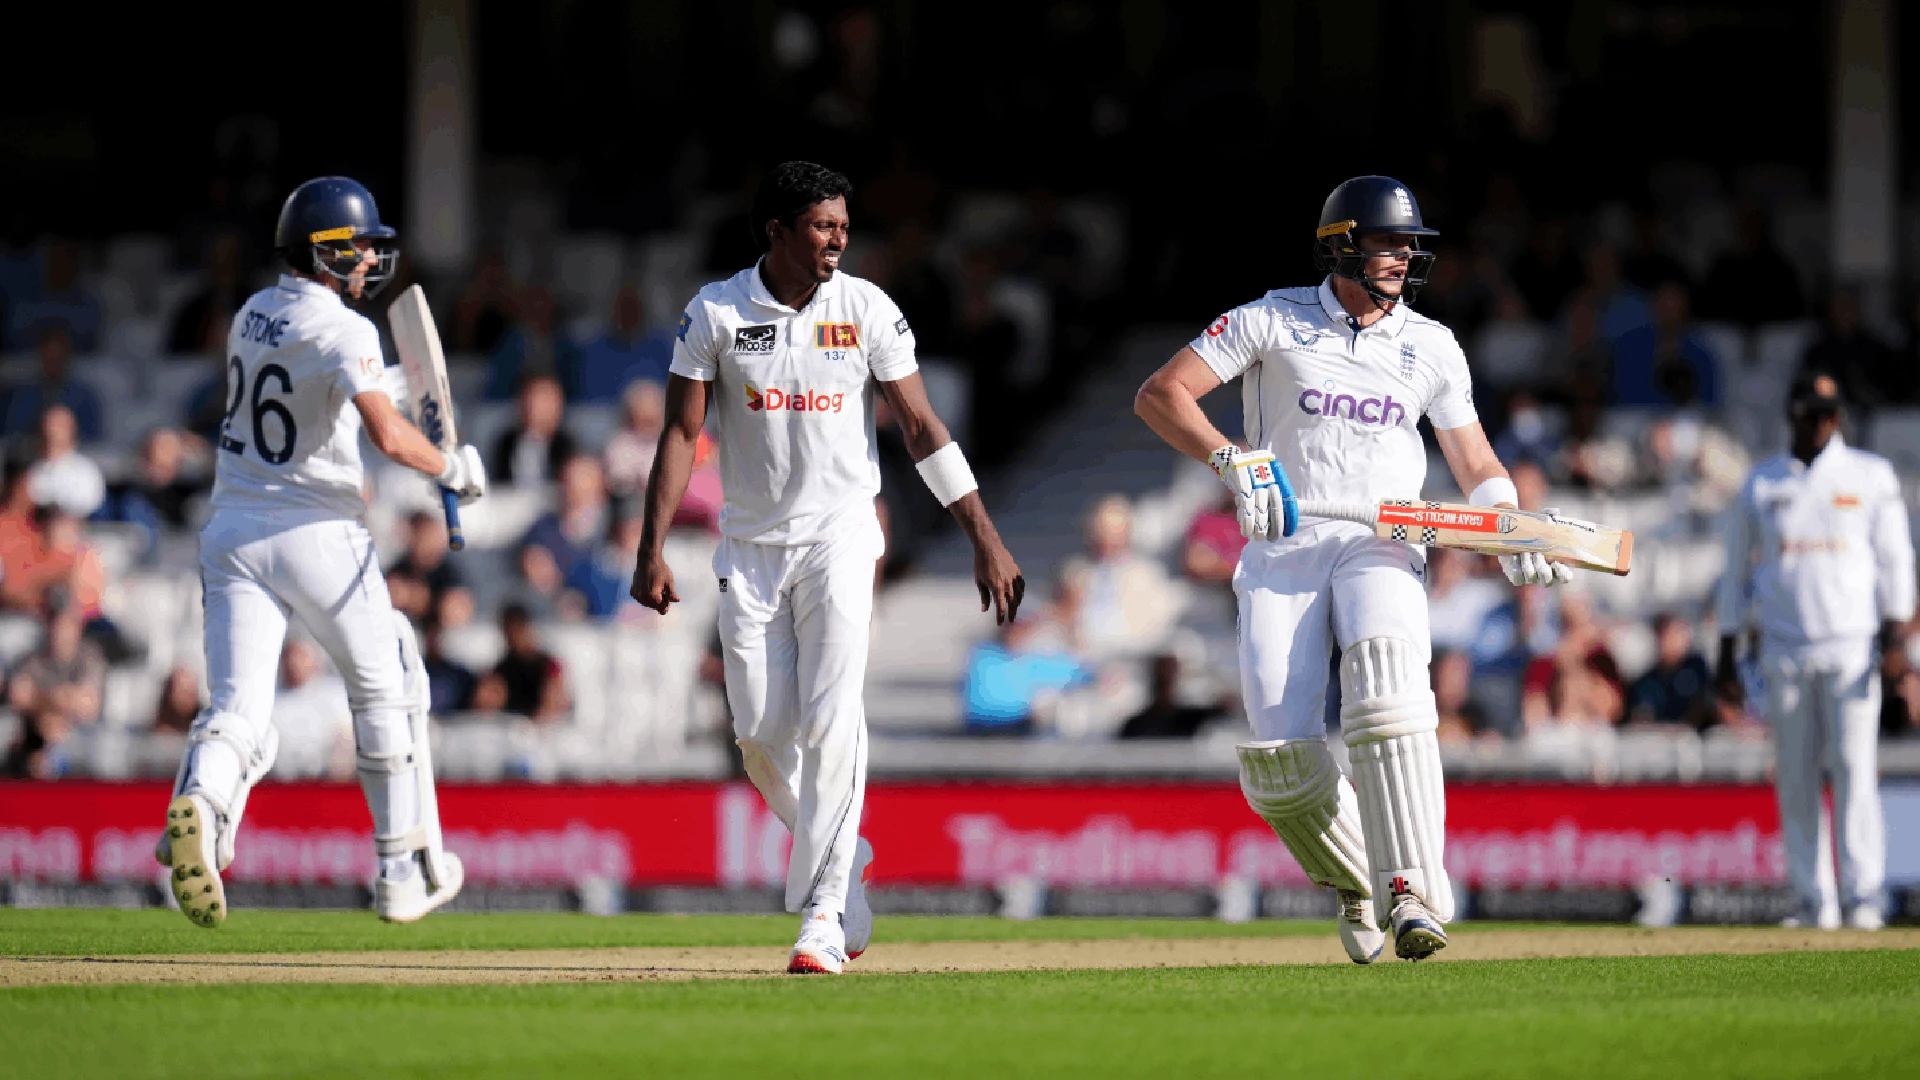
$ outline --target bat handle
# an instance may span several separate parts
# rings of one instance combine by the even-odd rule
[[[449,533],[449,548],[455,551],[463,550],[465,546],[465,539],[459,516],[459,498],[457,493],[451,489],[441,488],[441,495],[446,525]]]

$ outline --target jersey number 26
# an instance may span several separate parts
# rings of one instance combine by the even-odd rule
[[[263,399],[269,379],[277,380],[279,394],[292,393],[290,373],[280,364],[269,363],[261,366],[255,376],[251,393],[252,444],[261,458],[269,464],[283,464],[291,458],[297,438],[297,428],[293,414],[281,401],[269,397]],[[229,363],[232,397],[226,411],[219,443],[223,451],[244,454],[249,446],[234,436],[236,418],[247,395],[245,366],[237,355]],[[283,438],[277,447],[269,443],[269,429],[265,422],[268,416],[277,417]]]

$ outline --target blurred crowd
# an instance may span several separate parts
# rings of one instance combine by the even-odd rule
[[[1482,419],[1531,508],[1620,496],[1660,505],[1656,540],[1705,544],[1752,462],[1784,441],[1777,398],[1802,364],[1839,372],[1853,406],[1851,438],[1920,401],[1920,297],[1829,280],[1805,241],[1806,184],[1739,177],[1728,194],[1695,172],[1652,175],[1640,197],[1574,210],[1530,204],[1515,176],[1496,170],[1465,192],[1438,166],[1408,179],[1447,234],[1419,308],[1454,328],[1473,367]],[[192,640],[161,650],[129,598],[134,577],[164,575],[190,582],[227,392],[222,354],[229,320],[249,292],[274,279],[254,210],[233,207],[219,188],[176,237],[127,237],[91,247],[62,237],[12,238],[0,247],[0,434],[7,456],[0,508],[0,652],[14,727],[4,758],[9,775],[58,775],[73,766],[63,747],[106,712],[141,730],[183,731],[205,694]],[[627,598],[679,307],[700,283],[741,270],[754,256],[741,199],[757,177],[749,170],[736,187],[691,198],[678,228],[638,237],[569,236],[553,214],[521,213],[459,278],[426,282],[448,339],[465,435],[481,443],[508,527],[486,550],[449,555],[440,516],[376,476],[373,497],[394,602],[419,628],[439,716],[512,715],[539,725],[564,725],[599,697],[550,639],[555,627],[648,629],[656,619]],[[900,143],[860,179],[849,269],[885,286],[912,321],[934,398],[985,475],[1017,463],[1071,389],[1109,377],[1099,363],[1129,325],[1128,214],[1097,195],[958,189],[930,172]],[[1031,613],[970,653],[960,692],[968,732],[1171,738],[1240,722],[1229,581],[1242,541],[1225,502],[1192,508],[1175,544],[1149,554],[1135,538],[1137,500],[1102,497],[1085,517],[1084,552],[1036,580]],[[1485,558],[1430,552],[1435,687],[1448,740],[1521,739],[1574,727],[1660,725],[1751,733],[1755,720],[1711,696],[1703,589],[1625,608],[1580,588],[1511,590]],[[351,767],[343,694],[323,655],[296,639],[283,656],[281,705],[294,769],[334,774]],[[890,581],[908,572],[945,526],[884,407],[878,418]],[[711,543],[722,498],[712,440],[703,440],[675,529]],[[1920,675],[1890,669],[1886,731],[1910,730]],[[719,693],[712,643],[687,675]],[[1444,469],[1429,469],[1430,490],[1445,494]]]

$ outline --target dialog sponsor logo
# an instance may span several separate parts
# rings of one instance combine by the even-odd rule
[[[785,390],[775,387],[763,389],[752,383],[743,383],[749,411],[770,413],[785,412],[841,413],[844,404],[845,392],[827,392],[807,389]]]

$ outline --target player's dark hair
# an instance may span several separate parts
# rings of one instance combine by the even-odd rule
[[[800,214],[818,203],[850,195],[852,187],[847,177],[818,164],[804,161],[789,161],[777,166],[763,177],[756,188],[749,223],[758,250],[764,253],[772,248],[766,227],[768,221],[776,221],[791,228]]]

